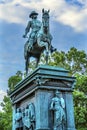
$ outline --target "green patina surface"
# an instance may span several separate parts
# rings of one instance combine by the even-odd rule
[[[14,92],[13,90],[10,94],[11,96],[18,91],[33,81],[37,78],[39,77],[43,77],[45,79],[58,79],[72,82],[73,84],[75,81],[75,77],[73,77],[69,76],[69,71],[64,69],[65,68],[61,68],[47,65],[41,65],[39,66],[30,74],[24,79],[18,83],[15,87]]]

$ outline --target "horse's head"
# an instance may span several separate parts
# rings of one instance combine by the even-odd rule
[[[49,31],[49,9],[48,11],[43,9],[42,10],[42,20],[43,28],[47,31]]]

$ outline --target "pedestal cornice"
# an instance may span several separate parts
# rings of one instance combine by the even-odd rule
[[[29,75],[23,80],[16,85],[14,91],[11,92],[10,95],[11,98],[13,103],[14,103],[18,101],[23,99],[24,98],[28,95],[35,91],[37,89],[60,89],[62,91],[72,91],[74,86],[75,81],[75,77],[73,77],[69,76],[69,71],[65,70],[66,69],[51,66],[43,65],[42,65],[37,68]]]

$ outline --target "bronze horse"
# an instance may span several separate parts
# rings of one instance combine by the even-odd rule
[[[37,35],[35,41],[36,41],[33,45],[33,47],[30,51],[28,48],[28,42],[26,43],[24,47],[24,51],[25,63],[26,75],[28,74],[28,70],[30,57],[32,57],[36,58],[36,66],[37,68],[40,58],[42,52],[43,54],[44,49],[46,51],[45,60],[46,60],[46,64],[48,64],[48,59],[49,51],[51,51],[51,52],[55,50],[52,46],[51,43],[52,37],[49,31],[49,9],[48,11],[43,9],[42,12],[42,26]]]

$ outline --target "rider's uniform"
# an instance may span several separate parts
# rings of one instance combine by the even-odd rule
[[[25,34],[26,34],[30,31],[30,27],[32,29],[30,33],[28,41],[30,49],[33,45],[34,42],[35,44],[37,33],[40,29],[41,27],[41,22],[39,20],[35,19],[31,20],[33,21],[29,21],[27,26],[25,30]]]

